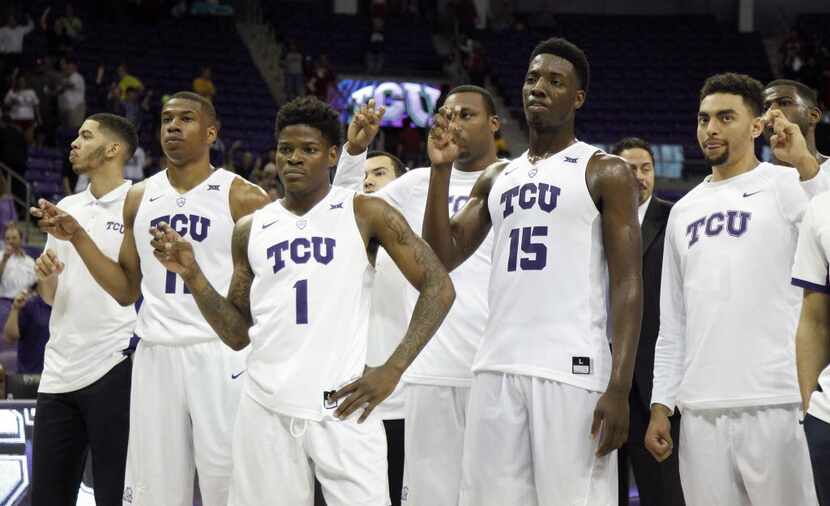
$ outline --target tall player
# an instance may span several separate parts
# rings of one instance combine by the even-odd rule
[[[816,127],[821,120],[822,111],[819,105],[817,92],[801,82],[785,79],[780,79],[768,83],[764,90],[764,110],[776,109],[781,111],[789,121],[796,124],[799,128],[806,141],[808,150],[815,156],[822,169],[830,171],[830,157],[818,152],[815,139]],[[764,132],[768,141],[773,132],[768,127]]]
[[[460,504],[481,506],[513,504],[532,505],[590,504],[601,505],[617,504],[616,449],[625,441],[628,429],[628,399],[640,326],[642,281],[636,182],[626,163],[574,138],[574,114],[584,104],[589,84],[589,64],[583,52],[567,40],[555,38],[541,42],[532,53],[523,88],[524,111],[530,130],[530,150],[516,160],[487,168],[475,184],[466,205],[450,219],[448,205],[452,163],[463,147],[458,121],[462,110],[443,108],[430,134],[429,151],[432,167],[423,234],[446,266],[454,269],[477,251],[492,227],[494,240],[487,326],[475,359],[465,437]],[[613,356],[607,339],[612,328]]]
[[[487,319],[487,284],[490,276],[492,233],[488,235],[479,249],[450,275],[460,295],[445,322],[403,378],[407,388],[404,491],[402,495],[403,502],[415,505],[453,506],[457,505],[461,476],[461,463],[474,355],[479,347]],[[465,85],[451,90],[445,100],[445,107],[458,110],[457,122],[459,154],[453,165],[449,194],[449,213],[454,214],[464,206],[475,183],[486,167],[498,161],[494,134],[500,129],[500,123],[492,96],[486,89],[475,86]],[[419,231],[423,228],[430,174],[429,166],[412,170],[376,194],[398,209],[413,229]],[[341,159],[334,184],[355,179],[351,175],[357,172],[363,160],[362,156],[350,156],[347,149]],[[417,293],[410,289],[407,295],[407,312],[411,312]],[[359,125],[366,120],[359,115],[353,123]]]
[[[789,283],[797,236],[797,228],[811,195],[829,188],[827,174],[821,172],[799,129],[775,109],[762,119],[763,85],[747,75],[727,73],[709,77],[701,88],[697,132],[698,142],[713,173],[672,207],[667,226],[661,289],[661,325],[655,351],[650,423],[646,435],[646,447],[660,461],[672,453],[669,416],[677,405],[681,410],[679,466],[687,505],[808,505],[816,503],[805,438],[798,422],[801,416],[795,370],[794,338],[800,302],[799,294]],[[770,140],[776,157],[797,169],[759,162],[755,155],[755,140],[762,134],[767,119],[774,132]]]
[[[129,414],[132,362],[125,354],[134,330],[136,315],[134,307],[122,307],[97,284],[71,245],[50,236],[42,254],[35,263],[40,293],[46,303],[51,305],[50,336],[44,355],[44,368],[39,385],[34,432],[32,502],[33,506],[75,505],[88,447],[92,454],[95,500],[98,505],[120,505],[123,491],[129,429]],[[75,173],[89,176],[91,183],[84,191],[60,200],[58,207],[75,216],[81,226],[107,257],[117,258],[123,236],[123,206],[132,183],[123,179],[123,166],[132,157],[139,140],[134,127],[126,118],[109,114],[94,114],[84,121],[71,145],[69,160]]]
[[[248,376],[234,435],[234,473],[230,505],[312,504],[312,472],[321,482],[328,506],[351,505],[386,506],[389,502],[386,480],[384,435],[379,420],[367,418],[375,407],[392,392],[404,372],[441,323],[455,298],[451,280],[430,248],[414,234],[400,214],[382,200],[329,186],[329,168],[336,163],[340,131],[338,113],[314,97],[298,98],[281,108],[277,120],[277,164],[287,196],[239,222],[233,231],[234,272],[227,298],[218,293],[204,275],[190,244],[164,224],[153,230],[157,258],[184,278],[203,313],[225,343],[237,350],[251,342]],[[381,245],[420,294],[408,328],[397,348],[383,365],[365,369],[372,266]]]
[[[231,435],[242,381],[237,379],[245,370],[245,355],[226,348],[201,314],[190,292],[178,276],[159,265],[146,238],[147,230],[163,221],[194,241],[194,249],[212,283],[223,293],[227,292],[232,268],[230,244],[234,223],[270,201],[261,189],[222,169],[214,169],[209,162],[209,149],[217,135],[215,110],[209,101],[191,92],[175,93],[161,110],[161,142],[167,161],[167,169],[130,188],[124,208],[124,240],[116,262],[104,254],[71,214],[41,200],[40,226],[56,238],[70,241],[95,279],[119,304],[130,305],[143,293],[136,331],[141,340],[134,358],[130,412],[130,435],[123,503],[133,506],[192,503],[194,467],[197,471],[204,506],[227,505],[231,463]]]

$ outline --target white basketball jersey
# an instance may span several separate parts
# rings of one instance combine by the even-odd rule
[[[493,226],[494,244],[489,292],[489,316],[487,328],[473,367],[474,371],[494,371],[545,378],[596,391],[605,391],[610,374],[611,356],[606,326],[608,306],[608,275],[601,231],[601,216],[587,189],[586,166],[599,149],[579,141],[558,153],[535,164],[530,164],[526,153],[509,164],[497,178],[490,192],[488,206]]]
[[[279,200],[254,213],[248,245],[248,257],[255,276],[251,288],[250,297],[253,326],[249,332],[251,343],[246,391],[254,400],[271,410],[284,415],[318,421],[333,414],[336,406],[326,401],[326,393],[335,390],[361,375],[366,361],[373,269],[368,259],[364,242],[355,220],[354,205],[355,192],[334,187],[327,196],[303,216],[298,216],[285,209]]]
[[[227,293],[233,269],[231,251],[231,242],[234,225],[229,200],[230,187],[236,175],[223,169],[217,169],[204,181],[186,193],[178,193],[170,184],[166,170],[158,173],[147,180],[142,200],[138,209],[134,226],[135,241],[141,264],[142,277],[141,288],[144,301],[139,311],[136,335],[149,342],[172,345],[187,345],[210,341],[218,337],[199,310],[195,301],[178,275],[165,269],[153,253],[149,231],[152,226],[165,222],[192,244],[196,259],[209,282],[223,297]]]

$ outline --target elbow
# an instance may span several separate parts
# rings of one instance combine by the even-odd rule
[[[225,341],[228,346],[235,351],[241,351],[250,344],[250,340],[249,336],[246,332],[245,335],[235,336]]]
[[[442,287],[442,298],[445,303],[448,312],[450,310],[455,300],[456,296],[454,285],[452,281],[448,275],[446,275],[445,280]]]

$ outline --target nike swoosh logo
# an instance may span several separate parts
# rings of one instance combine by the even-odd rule
[[[151,202],[153,202],[161,198],[164,195],[158,195],[160,196],[153,197],[148,200]]]
[[[280,220],[275,220],[271,222],[266,224],[263,224],[262,227],[263,230],[278,222]]]
[[[749,197],[758,193],[762,192],[764,190],[759,190],[754,192],[748,193],[746,192],[742,194],[744,198]]]
[[[244,370],[236,374],[232,374],[231,377],[232,379],[236,379],[243,374],[247,370]]]

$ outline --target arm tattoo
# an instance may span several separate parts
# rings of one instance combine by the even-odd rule
[[[403,369],[409,366],[439,327],[450,308],[454,300],[455,295],[452,283],[443,266],[433,251],[421,240],[414,236],[411,231],[405,230],[407,240],[413,250],[415,263],[422,272],[422,279],[419,288],[420,294],[414,309],[407,332],[390,358],[389,363],[397,365]]]
[[[412,242],[408,236],[412,234],[411,233],[407,224],[403,220],[400,214],[394,210],[390,205],[383,210],[383,218],[385,226],[391,231],[393,232],[397,244],[405,246]]]
[[[188,284],[202,314],[223,342],[235,350],[243,349],[250,341],[248,331],[252,324],[250,309],[250,289],[254,276],[247,257],[247,246],[251,219],[238,222],[234,229],[232,243],[234,270],[227,298],[219,294],[200,270]]]

